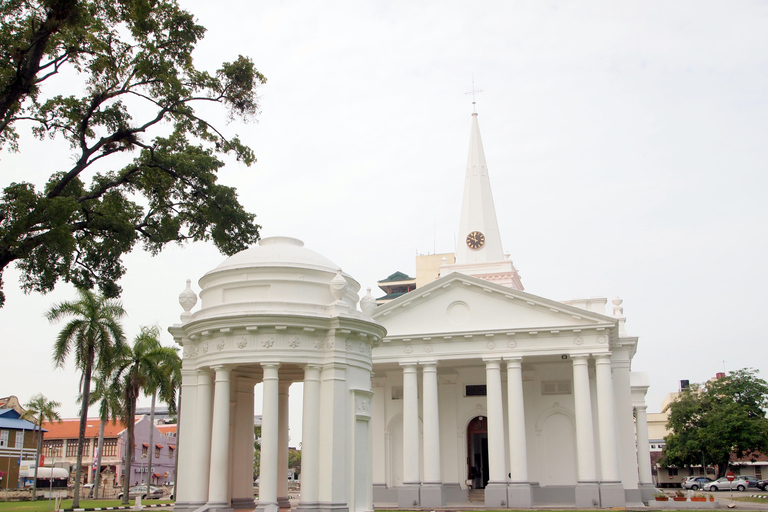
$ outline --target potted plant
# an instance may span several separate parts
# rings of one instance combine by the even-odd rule
[[[673,495],[673,500],[676,501],[687,501],[687,499],[684,494],[681,490],[677,490],[679,491],[676,491],[674,497]]]
[[[710,493],[708,495],[709,501],[714,501],[714,495]]]
[[[654,494],[655,501],[668,501],[668,497],[665,493],[660,490],[656,490],[658,491]]]
[[[706,498],[704,494],[700,493],[695,493],[691,499],[691,501],[700,502],[706,501]]]

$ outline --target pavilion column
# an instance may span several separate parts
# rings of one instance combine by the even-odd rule
[[[647,419],[647,406],[643,405],[641,406],[635,406],[636,419],[637,456],[638,460],[639,480],[640,484],[652,484],[652,475],[650,461],[650,452]]]
[[[626,502],[624,488],[620,480],[618,461],[618,450],[613,382],[611,360],[610,354],[600,354],[595,356],[599,431],[602,477],[600,485],[601,503],[603,507],[623,507]]]
[[[236,509],[254,509],[253,476],[254,436],[254,381],[241,375],[235,378],[236,402],[234,416],[232,455],[231,473],[232,487],[232,507]]]
[[[485,490],[485,506],[490,507],[506,507],[507,493],[505,461],[504,424],[500,357],[483,359],[486,365],[487,415],[489,474],[489,481]]]
[[[233,510],[230,506],[229,485],[230,401],[231,388],[230,384],[230,368],[221,365],[213,367],[215,371],[215,379],[211,444],[211,458],[209,482],[209,493],[208,506],[210,510],[222,511]]]
[[[263,371],[263,393],[261,449],[259,499],[256,510],[260,512],[277,512],[279,508],[277,503],[278,475],[279,417],[279,380],[278,375],[279,363],[262,363]],[[282,476],[287,479],[287,474]]]
[[[522,357],[507,359],[508,428],[510,468],[510,483],[508,487],[508,506],[515,508],[527,508],[532,506],[532,492],[528,477],[527,450],[525,422],[525,414],[522,371]]]
[[[319,494],[319,440],[318,429],[320,413],[320,366],[308,364],[304,369],[303,410],[302,416],[301,473],[301,500],[298,506],[299,510],[314,511],[318,510]]]
[[[186,449],[178,452],[180,473],[175,477],[176,486],[175,490],[177,499],[175,506],[176,510],[194,510],[205,504],[205,499],[194,500],[198,490],[196,486],[197,478],[204,472],[193,469],[201,467],[200,455],[202,451],[194,449]],[[195,447],[198,441],[198,428],[199,424],[196,420],[198,376],[198,370],[182,369],[181,396],[181,409],[185,413],[180,415],[178,432],[177,449],[182,446]]]
[[[209,481],[211,470],[211,454],[212,414],[213,402],[212,375],[207,371],[199,371],[198,375],[197,398],[197,439],[199,471],[197,471],[194,486],[194,502],[200,501],[204,503],[208,503],[209,493]]]
[[[597,485],[596,464],[589,376],[588,355],[572,355],[573,373],[573,384],[578,466],[578,484],[576,488],[576,506],[582,508],[593,508],[599,506],[599,490]]]
[[[277,494],[278,506],[281,508],[290,508],[290,503],[288,493],[288,482],[287,478],[288,472],[289,429],[289,392],[290,382],[280,381],[279,386],[278,400],[279,416],[278,439],[278,469]]]
[[[422,372],[423,378],[423,440],[424,480],[421,491],[421,507],[441,507],[445,505],[445,501],[442,490],[440,447],[440,429],[438,393],[437,361],[422,362],[423,368]]]
[[[403,487],[398,494],[398,504],[401,509],[420,505],[420,463],[419,459],[420,447],[418,404],[418,387],[417,364],[413,363],[401,363],[403,370]]]

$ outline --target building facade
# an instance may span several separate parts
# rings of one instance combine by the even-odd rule
[[[15,489],[20,486],[20,471],[25,465],[25,461],[29,460],[34,461],[36,453],[37,441],[39,433],[32,422],[21,419],[20,413],[15,408],[0,409],[0,478],[0,490]]]

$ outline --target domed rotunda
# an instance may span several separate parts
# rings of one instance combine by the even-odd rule
[[[358,306],[359,284],[330,260],[306,247],[296,238],[274,237],[261,240],[258,245],[233,255],[199,279],[201,308],[192,311],[198,300],[189,280],[178,300],[184,310],[180,323],[168,329],[183,348],[182,392],[176,511],[191,511],[201,509],[223,511],[253,508],[253,447],[254,385],[263,382],[263,401],[259,499],[256,510],[272,512],[289,505],[287,484],[288,456],[288,410],[289,386],[294,382],[303,382],[302,453],[302,486],[299,510],[373,510],[370,435],[372,350],[386,334],[385,329],[370,318],[377,306],[369,293]]]

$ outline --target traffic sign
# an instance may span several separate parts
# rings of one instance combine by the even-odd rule
[[[735,475],[733,472],[729,471],[728,473],[727,471],[726,477],[729,482],[731,482],[735,480]]]

